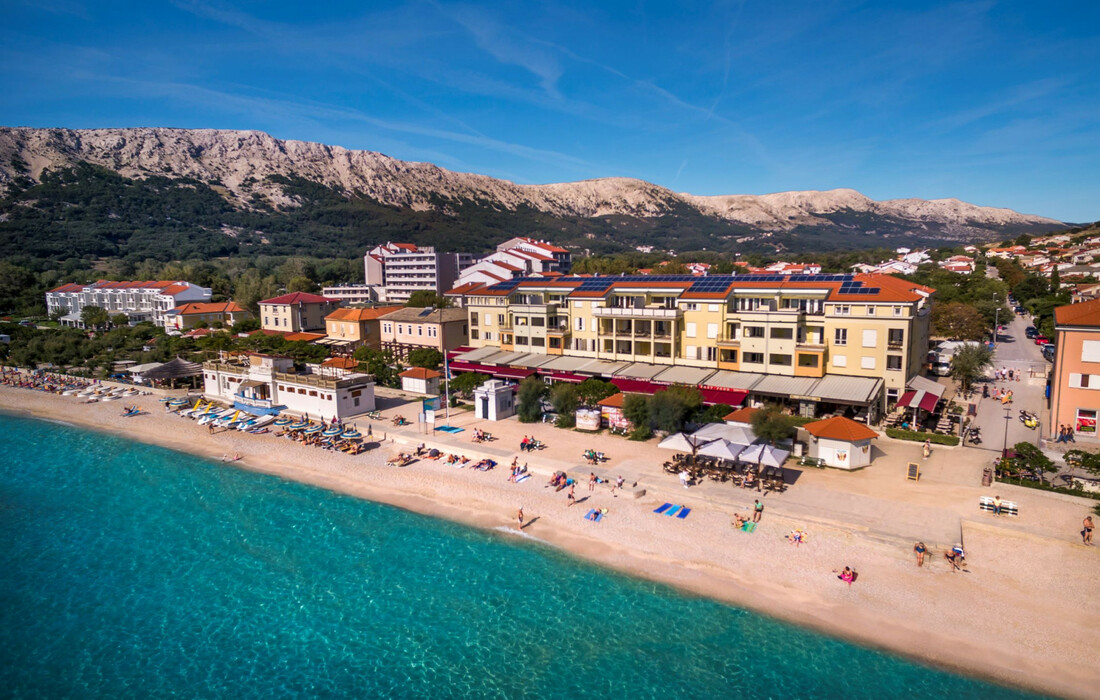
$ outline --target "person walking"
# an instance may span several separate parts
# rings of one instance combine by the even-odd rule
[[[616,491],[622,489],[624,484],[624,479],[620,474],[616,481],[611,488],[611,492],[614,497],[617,497]]]
[[[758,500],[754,500],[754,511],[752,519],[754,523],[758,522],[761,520],[764,509],[764,505]]]
[[[931,444],[930,439],[926,439],[922,449],[923,458],[926,459],[930,457],[931,451]]]
[[[1092,545],[1093,521],[1092,516],[1090,515],[1085,517],[1083,524],[1082,536],[1084,545]]]
[[[927,549],[924,543],[918,541],[914,546],[914,551],[916,554],[916,558],[918,567],[922,567]]]
[[[524,516],[523,509],[524,508],[520,507],[517,512],[516,519],[517,517],[517,529],[522,531],[524,524]]]
[[[685,469],[679,473],[679,478],[682,485],[685,489],[689,488],[690,473]]]
[[[570,507],[575,504],[576,500],[575,495],[575,483],[570,485],[569,490],[567,495],[567,499],[569,502],[567,507]]]

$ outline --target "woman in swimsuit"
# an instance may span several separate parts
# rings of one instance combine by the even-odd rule
[[[916,555],[918,567],[922,567],[926,551],[926,545],[922,542],[917,542],[914,547],[914,551],[916,552]]]

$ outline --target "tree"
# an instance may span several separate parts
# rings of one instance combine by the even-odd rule
[[[614,394],[620,392],[618,388],[609,382],[594,378],[589,378],[580,383],[577,387],[578,398],[581,404],[588,406],[594,406],[600,401]]]
[[[304,276],[296,276],[289,280],[286,287],[288,293],[301,292],[313,293],[318,291],[318,286],[311,278]]]
[[[1041,481],[1043,472],[1055,472],[1059,471],[1059,467],[1036,446],[1027,442],[1018,442],[1013,448],[1017,456],[1015,460],[1019,466],[1031,470],[1036,473]]]
[[[579,404],[578,390],[575,384],[564,382],[553,385],[550,391],[550,401],[558,415],[555,425],[561,428],[572,428],[575,424],[575,413]]]
[[[541,420],[542,414],[541,400],[547,390],[546,385],[536,377],[530,375],[519,384],[517,412],[519,421],[525,423],[533,423]]]
[[[434,370],[438,369],[444,359],[442,353],[435,349],[431,348],[418,348],[409,352],[408,357],[408,362],[411,366]]]
[[[793,417],[782,412],[777,405],[768,405],[753,413],[751,419],[752,430],[757,436],[766,440],[773,445],[792,436],[794,431],[795,422]]]
[[[651,402],[650,397],[642,394],[627,394],[623,400],[623,415],[631,424],[635,430],[644,427],[648,429],[651,412]]]
[[[364,346],[357,349],[352,357],[360,362],[360,368],[373,375],[377,384],[384,386],[396,386],[400,383],[398,375],[401,370],[401,365],[397,363],[394,354],[390,351],[381,351]]]
[[[434,307],[439,309],[451,307],[453,304],[451,300],[430,290],[417,290],[411,294],[405,306],[415,308]]]
[[[471,396],[473,391],[479,386],[490,379],[490,375],[472,372],[465,372],[455,376],[449,383],[450,391],[462,395],[467,398]]]
[[[1057,264],[1055,264],[1051,272],[1050,279],[1050,288],[1051,294],[1058,295],[1061,289],[1060,271]]]
[[[697,390],[692,387],[673,386],[653,394],[650,405],[650,425],[654,428],[671,433],[680,431],[683,427],[684,419],[701,404],[701,396]]]
[[[961,302],[954,302],[934,306],[932,312],[932,326],[934,335],[956,340],[982,340],[990,329],[985,319],[979,311],[972,306]]]
[[[99,328],[105,326],[109,321],[109,315],[107,311],[97,306],[85,306],[81,311],[81,320],[84,326],[88,328]]]
[[[129,325],[129,318],[125,313],[120,313],[110,317],[110,321],[111,325],[116,327],[125,326]]]
[[[962,346],[952,358],[950,376],[959,383],[961,393],[968,395],[974,382],[984,375],[984,370],[992,364],[992,353],[986,345],[977,344]]]

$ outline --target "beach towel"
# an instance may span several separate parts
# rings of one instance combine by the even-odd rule
[[[672,503],[664,503],[663,505],[653,511],[654,513],[661,514],[668,510],[668,509],[672,507]]]
[[[684,507],[680,505],[675,505],[669,510],[663,514],[672,517]]]
[[[515,483],[521,483],[526,480],[530,478],[530,473],[525,473],[515,478]]]
[[[680,519],[685,519],[692,510],[689,508],[685,507],[675,516]]]
[[[599,522],[602,518],[604,514],[603,512],[595,509],[592,509],[586,514],[585,519],[594,521],[595,522]]]
[[[752,533],[756,528],[757,523],[749,521],[744,523],[741,529],[745,532]]]

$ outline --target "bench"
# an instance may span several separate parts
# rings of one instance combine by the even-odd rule
[[[809,466],[819,468],[823,468],[825,465],[825,460],[822,458],[816,458],[807,456],[803,456],[799,462],[799,466]]]
[[[1010,501],[1002,500],[1001,507],[1001,515],[1019,516],[1017,503]],[[994,512],[994,500],[992,497],[984,496],[980,498],[979,506],[980,510],[992,513]]]

